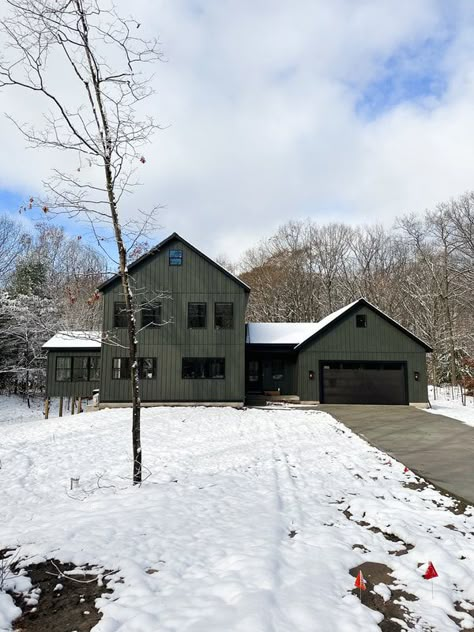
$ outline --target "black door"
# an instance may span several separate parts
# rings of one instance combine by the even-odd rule
[[[247,392],[252,393],[260,393],[262,390],[262,365],[260,360],[251,359],[253,360],[248,360],[247,371]]]
[[[321,366],[321,402],[329,404],[394,404],[403,405],[408,404],[405,364],[393,362],[323,362]]]

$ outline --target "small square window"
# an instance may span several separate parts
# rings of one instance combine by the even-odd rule
[[[112,379],[130,379],[130,362],[129,358],[125,357],[119,358],[113,358],[112,371]]]
[[[139,358],[139,373],[140,379],[146,380],[150,379],[154,379],[156,376],[156,358]]]
[[[367,326],[367,318],[365,314],[357,314],[356,317],[356,327],[359,328],[366,328]]]
[[[169,265],[172,266],[181,266],[183,262],[183,251],[181,250],[176,250],[174,249],[169,251]]]
[[[56,358],[56,382],[66,382],[71,381],[72,375],[72,358],[60,356]]]

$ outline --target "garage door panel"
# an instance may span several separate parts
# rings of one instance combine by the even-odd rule
[[[407,404],[405,369],[403,363],[346,363],[325,363],[322,367],[322,402],[336,404]]]

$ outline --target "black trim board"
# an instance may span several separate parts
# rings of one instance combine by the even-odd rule
[[[359,298],[350,309],[345,311],[320,330],[299,344],[295,346],[295,350],[299,351],[304,348],[307,344],[316,340],[324,334],[331,330],[345,318],[358,310],[363,305],[374,312],[390,324],[413,340],[421,346],[428,352],[432,352],[432,348],[426,343],[376,307],[363,298]]]
[[[175,232],[169,236],[151,249],[128,266],[129,272],[131,272],[149,258],[159,254],[162,249],[169,243],[174,240],[180,241],[195,253],[200,256],[232,280],[243,288],[246,292],[250,292],[250,287],[216,262],[210,258],[178,234]],[[117,273],[98,286],[98,291],[103,291],[120,280],[120,274]]]

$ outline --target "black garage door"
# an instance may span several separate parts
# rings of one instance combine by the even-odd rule
[[[405,363],[386,362],[323,362],[321,366],[321,402],[329,404],[396,404],[403,405],[408,403],[405,367]]]

